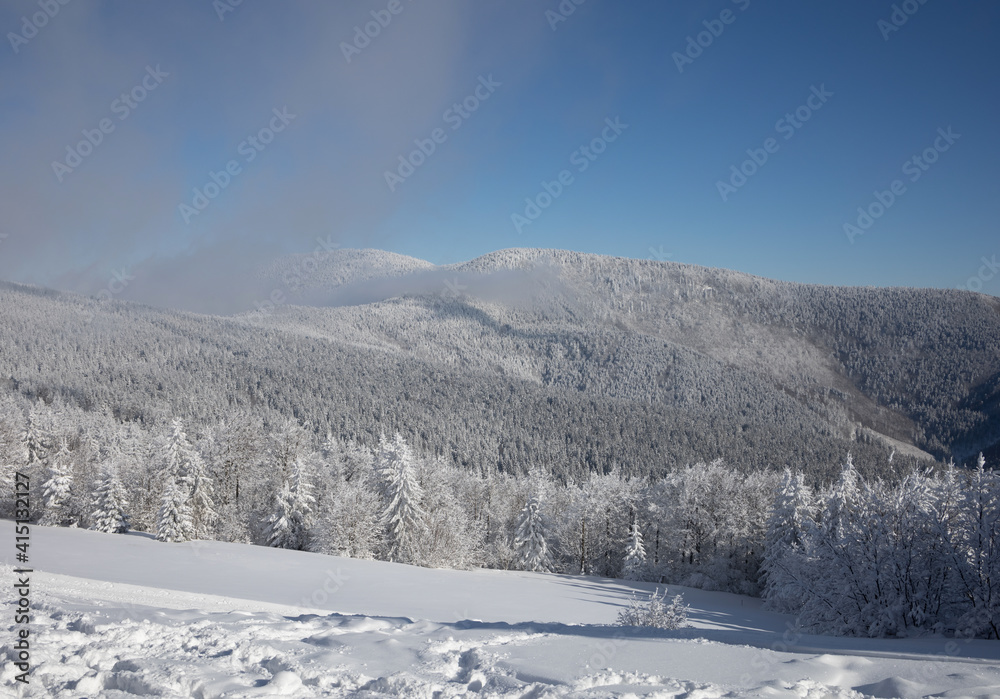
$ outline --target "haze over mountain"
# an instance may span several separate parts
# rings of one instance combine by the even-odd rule
[[[700,460],[723,458],[742,470],[794,465],[826,478],[851,450],[866,469],[902,467],[918,459],[967,460],[982,450],[995,459],[1000,441],[1000,299],[970,292],[925,289],[828,287],[773,281],[732,271],[553,250],[510,249],[444,267],[378,250],[341,250],[282,258],[261,273],[269,292],[253,312],[227,317],[171,312],[119,301],[100,301],[16,284],[0,284],[0,390],[23,400],[56,400],[91,411],[106,409],[120,420],[159,424],[176,415],[204,425],[239,410],[258,413],[271,423],[284,416],[307,422],[317,432],[374,443],[380,433],[398,430],[419,447],[468,466],[519,471],[540,467],[565,475],[620,467],[628,473],[654,473]]]

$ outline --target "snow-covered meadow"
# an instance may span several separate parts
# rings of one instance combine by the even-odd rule
[[[730,594],[671,587],[669,593],[682,592],[692,609],[689,628],[673,631],[623,628],[613,623],[636,590],[644,594],[655,585],[589,577],[487,570],[453,571],[216,542],[161,543],[144,534],[112,535],[76,529],[32,527],[32,676],[27,692],[14,681],[11,614],[5,617],[0,692],[9,696],[120,697],[143,695],[209,697],[277,696],[522,697],[566,696],[733,697],[975,697],[1000,696],[1000,644],[990,640],[956,641],[942,638],[868,639],[800,635],[792,617],[761,610],[760,600]],[[8,553],[0,582],[7,610],[13,602],[12,559]],[[13,524],[4,521],[0,530],[13,541]]]

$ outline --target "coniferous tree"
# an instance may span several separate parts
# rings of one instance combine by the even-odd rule
[[[171,422],[169,435],[164,443],[161,456],[164,487],[158,519],[158,538],[163,531],[164,540],[181,541],[197,538],[210,538],[215,517],[214,504],[212,500],[212,480],[208,475],[202,457],[189,441],[180,418]]]
[[[390,561],[414,563],[417,541],[424,526],[425,513],[422,506],[423,491],[418,482],[411,450],[398,432],[392,442],[382,438],[377,462],[383,486],[384,500],[383,519],[387,537],[387,557]]]
[[[519,566],[524,570],[539,572],[547,572],[551,570],[552,564],[546,540],[544,519],[539,511],[539,504],[536,498],[532,497],[525,505],[520,515],[514,541],[518,557]]]
[[[111,465],[107,465],[101,478],[98,482],[95,494],[95,508],[91,515],[92,524],[91,529],[107,533],[127,533],[129,529],[129,517],[127,511],[128,504],[125,490],[119,478],[117,468]]]
[[[187,486],[176,477],[168,477],[164,484],[159,513],[157,519],[157,539],[166,542],[181,542],[191,540],[194,535],[194,525],[191,515],[189,500],[189,494]]]
[[[41,424],[41,407],[33,408],[29,411],[24,431],[21,435],[21,443],[26,464],[30,466],[34,464],[44,462],[48,455],[50,436]],[[39,406],[43,405],[39,400]]]
[[[194,538],[205,539],[212,538],[213,526],[217,517],[213,500],[213,481],[208,475],[204,462],[198,453],[192,450],[194,455],[188,466],[185,481],[189,489],[188,501],[190,505]]]
[[[307,550],[310,544],[309,531],[309,521],[314,500],[311,494],[312,489],[305,467],[300,460],[296,460],[292,466],[290,478],[283,482],[275,501],[275,510],[268,519],[266,533],[268,546],[296,550]]]
[[[638,581],[644,579],[646,571],[646,553],[637,517],[634,517],[629,536],[625,554],[625,558],[623,571],[625,579]]]
[[[45,512],[41,520],[41,524],[52,526],[68,526],[76,524],[70,511],[73,481],[71,456],[64,442],[51,462],[49,479],[43,484],[43,491]]]

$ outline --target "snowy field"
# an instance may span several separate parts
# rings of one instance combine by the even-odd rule
[[[692,606],[691,627],[673,632],[623,628],[613,622],[635,590],[652,590],[654,586],[586,577],[497,571],[449,571],[213,542],[162,544],[143,534],[109,535],[89,531],[33,527],[31,532],[32,670],[28,691],[16,686],[13,659],[13,543],[0,572],[4,609],[0,695],[74,697],[303,697],[322,696],[367,697],[785,697],[1000,697],[1000,643],[932,638],[881,640],[800,635],[791,629],[794,618],[761,610],[758,599],[672,587]],[[0,531],[13,542],[13,524],[3,521]]]

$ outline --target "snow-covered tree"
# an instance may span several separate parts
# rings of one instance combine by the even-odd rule
[[[107,533],[125,533],[129,531],[129,517],[127,511],[128,504],[125,490],[119,478],[117,468],[109,464],[105,468],[104,472],[97,484],[95,495],[94,510],[91,514],[91,529]]]
[[[171,421],[170,432],[163,445],[161,456],[164,487],[158,524],[158,535],[162,525],[167,528],[169,539],[162,540],[180,541],[196,538],[211,538],[212,526],[216,517],[212,497],[212,480],[209,476],[202,457],[189,441],[180,418]]]
[[[211,539],[214,531],[214,525],[217,517],[212,496],[213,490],[213,481],[208,475],[205,465],[199,454],[194,451],[194,457],[190,463],[185,480],[189,489],[189,499],[194,537],[201,539]]]
[[[830,541],[842,540],[847,535],[847,531],[859,505],[860,498],[859,475],[854,465],[852,455],[848,453],[839,478],[831,491],[827,494],[820,528],[824,536]]]
[[[625,554],[623,572],[625,579],[638,581],[645,579],[646,569],[646,553],[637,517],[635,517],[631,526]]]
[[[44,506],[45,511],[40,524],[52,526],[68,526],[76,524],[72,515],[70,505],[73,484],[72,467],[72,457],[63,441],[57,454],[53,457],[49,472],[49,478],[43,485]]]
[[[383,517],[387,538],[387,557],[389,561],[416,563],[415,556],[418,540],[425,525],[425,513],[422,507],[423,492],[418,481],[411,450],[398,432],[393,441],[381,439],[377,463],[382,484],[384,502]]]
[[[40,400],[37,408],[33,408],[29,411],[25,427],[20,439],[26,464],[31,465],[45,461],[48,455],[51,436],[42,424],[41,416],[44,410],[43,405]]]
[[[166,542],[181,542],[191,540],[194,536],[194,524],[192,520],[189,502],[189,492],[185,483],[174,477],[168,477],[164,484],[159,513],[157,519],[157,539]]]
[[[546,572],[551,570],[552,564],[546,539],[544,519],[539,511],[539,504],[536,498],[531,497],[521,511],[515,536],[514,543],[518,558],[518,563],[521,569],[531,571]]]
[[[384,527],[381,516],[381,502],[369,478],[356,477],[350,480],[339,480],[324,504],[315,538],[315,549],[321,553],[364,559],[373,559],[382,546],[384,538]]]
[[[473,516],[469,503],[460,498],[460,485],[465,475],[461,470],[438,459],[423,459],[417,467],[417,476],[422,495],[420,505],[425,514],[415,542],[415,561],[430,567],[467,568],[479,564],[483,537],[483,529]]]
[[[268,546],[296,550],[308,550],[310,542],[309,526],[314,500],[311,494],[312,487],[309,481],[307,470],[303,463],[297,459],[292,466],[290,477],[283,482],[275,501],[275,509],[268,519],[266,533]]]
[[[1000,639],[1000,475],[985,469],[985,460],[980,453],[976,468],[969,476],[962,505],[962,515],[958,529],[955,533],[955,548],[960,552],[955,562],[958,580],[957,591],[964,603],[965,611],[957,625],[964,635]]]
[[[761,571],[764,581],[763,597],[771,608],[779,611],[792,612],[801,604],[802,583],[797,571],[805,551],[807,537],[814,527],[815,508],[812,491],[805,483],[803,473],[794,474],[786,467],[768,520]]]

